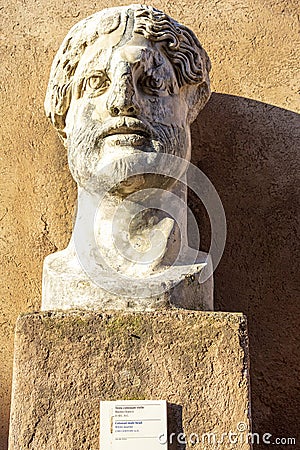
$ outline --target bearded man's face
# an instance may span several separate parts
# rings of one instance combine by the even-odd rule
[[[100,37],[91,45],[87,47],[77,67],[74,77],[71,104],[67,115],[65,131],[67,138],[69,165],[74,178],[80,186],[96,193],[100,187],[111,186],[114,179],[123,179],[130,186],[128,179],[131,175],[135,156],[145,155],[143,171],[146,175],[158,162],[157,156],[161,153],[175,155],[189,161],[191,148],[189,123],[187,122],[188,108],[184,95],[179,89],[175,73],[171,63],[163,52],[160,43],[154,43],[140,35],[134,33],[124,39],[128,33],[118,29],[104,38]],[[142,189],[147,175],[134,179],[133,184],[140,183]]]

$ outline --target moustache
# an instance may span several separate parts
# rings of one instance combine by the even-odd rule
[[[69,154],[81,154],[81,158],[85,158],[92,154],[95,150],[99,151],[104,143],[106,137],[121,134],[136,134],[152,142],[154,152],[158,152],[174,154],[184,157],[186,150],[186,134],[185,130],[180,128],[174,124],[167,124],[160,123],[150,124],[147,119],[128,116],[117,117],[109,118],[102,123],[95,120],[84,123],[78,128],[74,127],[72,132],[67,137],[67,143]]]

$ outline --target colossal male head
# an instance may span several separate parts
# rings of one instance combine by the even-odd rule
[[[101,169],[115,161],[117,171],[123,170],[125,180],[127,168],[125,163],[121,169],[119,160],[129,155],[141,152],[169,153],[186,159],[190,159],[190,125],[207,101],[210,95],[208,74],[210,67],[209,58],[192,31],[156,9],[143,5],[131,5],[123,7],[106,9],[80,22],[71,29],[60,48],[53,63],[45,104],[46,112],[68,148],[70,169],[76,181],[84,188],[87,183],[95,189],[98,184],[105,183],[105,177],[113,176],[112,165],[108,174]],[[100,169],[102,175],[97,179]]]
[[[125,308],[130,304],[139,309],[151,308],[178,298],[183,306],[195,302],[197,309],[212,304],[212,289],[206,297],[187,280],[187,276],[199,272],[205,264],[208,257],[188,248],[185,174],[191,154],[190,125],[209,98],[209,58],[192,31],[154,8],[142,4],[102,10],[80,22],[71,29],[62,44],[53,62],[45,103],[46,112],[67,148],[70,170],[79,187],[78,196],[78,211],[72,237],[67,249],[47,257],[44,264],[43,289],[43,309],[76,307],[93,308]],[[164,292],[174,289],[169,297]]]

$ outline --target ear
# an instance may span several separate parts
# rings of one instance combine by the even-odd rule
[[[65,126],[65,121],[66,117],[70,104],[72,96],[72,82],[70,81],[67,83],[63,83],[60,85],[53,86],[49,84],[47,91],[44,105],[47,117],[49,118],[61,137],[65,146],[66,134],[64,130]]]
[[[188,120],[190,124],[196,119],[199,113],[204,107],[210,97],[211,93],[209,84],[205,80],[201,83],[196,85],[186,85],[185,88],[186,92],[185,93],[187,99],[187,103],[189,108],[188,116]]]

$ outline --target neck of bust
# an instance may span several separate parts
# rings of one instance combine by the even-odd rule
[[[125,275],[130,276],[141,277],[151,273],[159,272],[172,265],[180,249],[180,245],[187,245],[187,213],[186,202],[187,192],[186,185],[182,183],[176,183],[169,191],[159,191],[155,197],[154,204],[155,208],[149,209],[151,205],[151,199],[143,205],[139,202],[131,201],[116,195],[108,193],[102,196],[96,193],[91,194],[82,187],[78,187],[78,206],[76,220],[70,245],[75,246],[75,250],[80,261],[80,251],[78,251],[78,242],[85,242],[85,247],[91,257],[95,258],[101,266],[101,261],[105,261],[106,265],[113,270],[119,271]],[[170,206],[170,194],[178,199]],[[165,212],[171,207],[171,213]],[[171,217],[173,213],[175,217]]]

